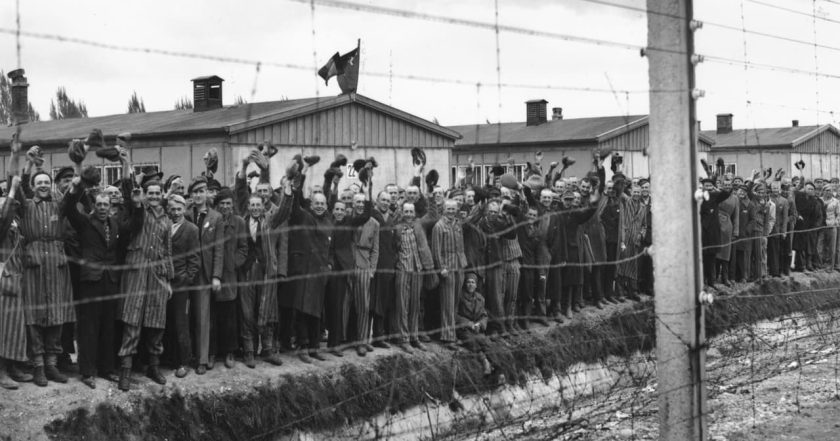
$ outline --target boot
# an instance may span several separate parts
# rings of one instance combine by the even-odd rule
[[[130,386],[131,368],[129,367],[124,367],[120,369],[120,375],[118,385],[118,389],[122,391],[126,392],[130,390]]]
[[[147,370],[146,376],[156,383],[162,385],[166,385],[166,380],[161,373],[159,369],[158,365],[150,365]]]
[[[41,387],[45,387],[49,384],[45,374],[45,370],[44,366],[35,366],[34,370],[33,381],[37,386]]]
[[[68,379],[65,375],[61,373],[55,365],[49,365],[49,364],[44,367],[44,372],[48,380],[59,383],[67,383]]]
[[[248,351],[247,353],[246,351],[244,358],[244,362],[247,367],[252,369],[256,367],[253,351]]]
[[[276,366],[279,366],[283,364],[283,362],[280,358],[278,354],[275,350],[269,350],[268,356],[265,357],[264,360],[269,363]]]

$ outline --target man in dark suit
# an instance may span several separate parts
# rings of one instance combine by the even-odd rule
[[[192,360],[193,355],[190,331],[190,316],[188,308],[190,296],[200,268],[199,251],[199,238],[198,227],[185,219],[186,201],[180,195],[172,194],[168,199],[167,210],[172,223],[172,231],[171,235],[174,276],[171,283],[173,293],[167,304],[166,338],[169,343],[165,345],[176,368],[175,377],[182,378],[187,375],[186,367]]]
[[[117,265],[117,251],[120,236],[126,235],[143,224],[143,210],[133,210],[131,216],[111,216],[110,197],[106,194],[99,194],[95,199],[95,210],[87,216],[79,211],[78,203],[84,194],[85,185],[78,175],[72,179],[71,186],[64,200],[62,211],[78,235],[80,245],[80,259],[84,264],[80,266],[80,303],[76,306],[78,319],[77,335],[79,350],[79,366],[83,383],[93,389],[96,387],[95,378],[97,374],[114,381],[118,380],[115,374],[114,327],[116,319],[116,300],[109,297],[119,292],[120,273],[108,267]]]
[[[371,216],[379,222],[379,256],[377,268],[381,271],[377,271],[374,277],[370,305],[373,321],[373,346],[383,348],[389,347],[385,340],[386,335],[397,331],[388,325],[393,323],[392,317],[395,312],[395,267],[397,259],[397,239],[395,226],[398,220],[396,206],[389,191],[383,191],[378,194],[375,208]]]
[[[199,250],[200,262],[200,270],[196,282],[197,288],[193,291],[190,303],[193,315],[195,346],[197,361],[196,373],[202,375],[215,364],[215,356],[209,352],[216,349],[211,339],[211,328],[215,327],[213,310],[215,297],[221,290],[222,285],[221,281],[223,268],[224,244],[222,221],[222,216],[208,205],[207,178],[203,176],[199,176],[192,181],[189,187],[189,191],[193,204],[191,212],[186,214],[187,218],[198,227],[200,246]],[[235,311],[230,315],[235,321]]]

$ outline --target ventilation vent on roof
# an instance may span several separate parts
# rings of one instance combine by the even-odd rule
[[[526,102],[526,126],[530,126],[539,125],[547,121],[547,114],[546,110],[547,106],[547,101],[542,99],[537,100],[531,100]]]
[[[799,125],[799,120],[792,120],[792,127],[798,127]]]
[[[192,79],[194,92],[194,112],[200,112],[208,110],[223,108],[222,95],[222,85],[223,79],[217,76],[206,76]]]
[[[562,120],[563,118],[563,111],[562,107],[553,107],[552,110],[552,120]]]

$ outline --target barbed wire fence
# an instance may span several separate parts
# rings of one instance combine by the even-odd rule
[[[199,409],[191,418],[210,416],[206,434],[218,430],[218,439],[275,439],[281,434],[320,427],[320,434],[334,438],[437,439],[600,439],[627,427],[633,439],[656,438],[657,397],[668,392],[657,389],[656,365],[668,360],[656,360],[650,352],[655,342],[655,324],[662,321],[647,297],[644,302],[624,305],[608,313],[584,314],[585,319],[527,334],[497,339],[480,353],[465,351],[439,353],[403,360],[391,354],[376,361],[377,378],[341,386],[340,382],[305,382],[301,387],[322,394],[307,401],[309,408],[279,396],[289,391],[291,380],[277,389],[255,388],[257,395],[275,399],[249,423],[224,419],[240,401],[225,405],[202,397],[190,402]],[[835,277],[827,273],[811,274],[814,286],[799,286],[799,279],[762,279],[755,283],[719,291],[716,303],[706,307],[708,346],[719,354],[706,362],[708,396],[711,401],[724,394],[747,396],[753,428],[759,423],[757,389],[765,381],[792,371],[798,374],[794,390],[796,408],[801,410],[802,374],[807,365],[831,364],[835,397],[840,389],[840,350],[836,343],[840,298]],[[840,47],[818,42],[817,22],[836,25],[839,21],[818,15],[817,0],[808,13],[762,1],[741,1],[741,27],[698,19],[711,28],[742,33],[744,51],[743,60],[704,53],[704,60],[718,65],[744,69],[744,99],[722,97],[733,102],[745,103],[749,113],[756,107],[775,107],[815,112],[819,124],[820,115],[828,114],[835,123],[835,111],[824,109],[820,97],[820,80],[837,81],[840,73],[821,69],[820,51],[840,51]],[[482,115],[481,87],[495,88],[498,98],[496,127],[477,122],[476,130],[495,130],[497,144],[501,144],[503,89],[549,90],[612,94],[620,114],[629,118],[630,96],[661,92],[687,93],[691,91],[625,90],[610,88],[556,84],[505,83],[502,76],[502,35],[511,34],[644,53],[667,49],[500,24],[504,11],[495,0],[493,23],[336,0],[299,0],[310,7],[314,62],[317,69],[315,8],[333,8],[356,13],[424,21],[489,31],[494,36],[496,83],[444,77],[363,70],[362,76],[436,84],[451,84],[475,89],[478,116]],[[0,33],[15,35],[20,66],[20,38],[31,38],[117,51],[256,66],[250,100],[255,98],[262,67],[314,72],[311,65],[247,59],[122,45],[21,29],[19,11],[16,29],[0,29]],[[748,77],[753,70],[812,79],[816,87],[814,108],[754,100]],[[812,41],[746,28],[744,2],[812,19]],[[747,36],[813,47],[814,69],[758,62],[749,59]],[[646,251],[610,262],[526,265],[522,268],[549,269],[614,265],[639,259]],[[256,281],[225,282],[237,287],[286,282],[323,276],[319,273]],[[577,0],[602,7],[649,13],[644,8],[598,0]],[[78,265],[119,270],[139,269],[137,265],[104,266],[68,257]],[[465,418],[450,417],[449,425],[440,423],[441,409],[459,408]],[[418,416],[408,410],[421,404],[425,410],[426,424],[407,423]],[[486,356],[495,368],[493,376],[482,373],[479,359]],[[149,293],[125,292],[91,301],[117,300]],[[764,166],[762,141],[755,126],[753,130],[762,171]],[[500,402],[499,394],[515,389],[528,392]],[[820,233],[835,226],[797,229],[796,234]],[[352,362],[341,368],[345,374],[357,374],[368,367],[354,367]],[[757,241],[756,237],[741,237],[715,247]],[[175,433],[185,429],[169,425],[153,433]],[[484,237],[498,237],[523,225],[518,224]],[[498,267],[498,263],[470,269],[480,271]],[[281,228],[285,234],[294,234],[298,227]],[[368,427],[357,427],[359,420],[368,419]],[[353,270],[329,275],[353,275]],[[378,413],[387,414],[381,426]],[[75,306],[92,300],[75,300]],[[704,417],[721,417],[710,411]],[[419,274],[438,274],[433,269]],[[189,290],[211,288],[198,285]],[[431,335],[441,330],[424,330]],[[621,94],[627,108],[622,110]]]

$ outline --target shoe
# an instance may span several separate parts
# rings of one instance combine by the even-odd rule
[[[44,367],[44,371],[47,379],[54,382],[61,383],[67,383],[68,379],[65,375],[60,372],[56,366],[52,365],[48,365]]]
[[[603,303],[600,299],[599,301],[595,302],[594,306],[598,309],[601,310],[603,310],[605,305]]]
[[[375,347],[383,349],[387,349],[391,347],[388,343],[384,341],[379,340],[374,342],[373,342],[372,346]]]
[[[360,344],[355,347],[356,352],[358,356],[362,357],[366,356],[367,351],[365,345]]]
[[[120,376],[118,384],[118,389],[126,392],[130,390],[130,386],[131,368],[122,368],[120,371]]]
[[[197,375],[203,375],[205,374],[207,370],[205,365],[204,364],[200,364],[196,367],[195,371]]]
[[[284,363],[283,362],[280,358],[279,354],[275,352],[271,352],[268,356],[264,358],[264,362],[265,361],[275,366],[280,366]]]
[[[227,369],[232,369],[234,366],[234,358],[233,353],[228,353],[225,358],[224,364]]]
[[[320,361],[324,361],[328,360],[319,352],[315,351],[310,351],[308,354],[310,358]]]
[[[336,347],[331,347],[333,348],[328,348],[327,351],[330,354],[336,357],[343,357],[343,353]]]
[[[14,381],[9,377],[4,369],[0,371],[0,388],[11,390],[15,390],[19,388],[18,383]]]
[[[92,376],[85,376],[81,378],[81,382],[87,386],[91,389],[96,389],[96,385],[95,378]]]
[[[427,335],[425,334],[421,334],[419,337],[419,341],[423,343],[427,343],[431,342],[431,338]]]
[[[99,377],[105,380],[110,382],[117,383],[119,382],[119,376],[116,374],[112,372],[109,373],[101,374],[100,373]]]
[[[298,357],[303,363],[307,364],[311,364],[314,362],[313,361],[306,352],[298,352]]]
[[[561,324],[564,323],[564,320],[561,314],[556,314],[553,318],[553,319],[557,324]]]
[[[14,363],[10,363],[7,367],[8,376],[14,381],[19,383],[23,383],[32,382],[34,378],[32,374],[26,373],[20,370]]]
[[[251,351],[249,351],[245,353],[244,360],[244,364],[249,368],[253,369],[257,366],[256,365],[254,357],[254,353]]]
[[[639,302],[642,300],[641,298],[638,294],[634,293],[629,295],[628,296],[629,299],[634,301]]]
[[[368,352],[372,352],[374,351],[374,347],[370,344],[364,344],[365,348],[367,351]]]
[[[425,347],[420,341],[416,340],[410,343],[413,347],[421,351],[425,351],[426,350]]]
[[[166,380],[160,371],[158,366],[154,365],[150,365],[147,370],[146,376],[156,383],[162,385],[166,385]]]
[[[178,378],[183,378],[188,374],[188,370],[183,366],[179,366],[176,370],[174,375]]]
[[[453,342],[447,342],[442,346],[446,349],[455,352],[459,351],[459,349],[455,343]]]
[[[605,299],[606,301],[614,304],[618,304],[619,302],[616,298],[612,297],[606,297]]]
[[[572,311],[572,312],[576,313],[580,312],[581,309],[578,304],[574,304],[571,309]]]
[[[208,370],[212,370],[215,366],[215,357],[214,355],[210,355],[208,358],[207,368]]]
[[[397,343],[396,346],[400,349],[409,354],[411,354],[414,352],[410,349],[409,345],[403,342],[399,343]]]

